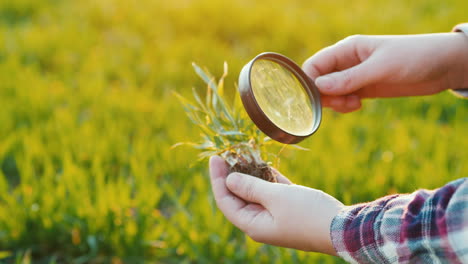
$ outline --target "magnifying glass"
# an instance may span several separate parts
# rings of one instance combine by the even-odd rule
[[[249,116],[259,129],[272,139],[287,144],[293,144],[299,142],[313,134],[319,127],[321,120],[321,109],[320,94],[313,81],[304,73],[300,67],[287,57],[277,53],[268,52],[266,53],[261,53],[243,67],[239,77],[239,90],[242,102]]]

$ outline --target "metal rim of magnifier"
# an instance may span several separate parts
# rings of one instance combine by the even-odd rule
[[[321,108],[320,93],[312,80],[304,73],[300,67],[288,58],[280,54],[272,52],[266,52],[258,55],[242,68],[239,78],[239,91],[243,105],[251,119],[261,131],[271,138],[282,143],[289,144],[294,144],[300,142],[314,133],[320,126],[322,113]],[[306,135],[294,135],[285,131],[273,123],[261,109],[254,95],[251,84],[251,71],[255,62],[260,59],[273,61],[291,71],[304,87],[315,115],[315,120],[312,131]]]

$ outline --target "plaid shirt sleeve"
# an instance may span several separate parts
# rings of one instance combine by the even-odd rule
[[[372,202],[346,207],[333,219],[331,226],[331,235],[334,247],[339,255],[350,263],[468,263],[468,178],[462,178],[433,191],[425,190],[419,190],[411,194],[390,195]]]

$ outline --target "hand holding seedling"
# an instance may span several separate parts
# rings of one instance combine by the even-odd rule
[[[324,106],[332,108],[336,111],[345,113],[357,110],[361,107],[361,98],[412,96],[434,94],[449,89],[468,88],[468,79],[465,74],[468,68],[468,38],[462,34],[456,33],[442,33],[440,34],[430,34],[395,36],[352,36],[320,51],[308,59],[303,66],[305,72],[314,80],[322,95],[322,102]]]
[[[228,165],[222,158],[215,156],[210,159],[210,175],[214,196],[218,207],[231,222],[248,235],[255,241],[279,246],[336,255],[330,236],[330,226],[333,218],[344,205],[331,196],[319,190],[293,184],[283,175],[277,173],[277,183],[268,182],[245,174],[235,173],[228,174]]]

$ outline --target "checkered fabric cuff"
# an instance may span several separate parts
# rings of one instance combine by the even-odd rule
[[[463,32],[468,38],[468,23],[464,23],[458,25],[453,28],[452,32]],[[456,96],[464,98],[468,98],[468,88],[464,88],[462,89],[457,89],[451,90]]]

